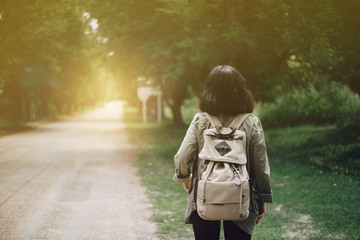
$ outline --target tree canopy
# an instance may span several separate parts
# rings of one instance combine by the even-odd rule
[[[345,6],[337,1],[288,1],[280,0],[234,1],[204,0],[182,1],[150,0],[145,3],[137,1],[108,1],[106,5],[98,1],[92,1],[91,9],[96,9],[92,12],[99,21],[102,33],[109,37],[109,48],[114,49],[118,66],[126,71],[129,76],[141,74],[151,76],[158,80],[165,92],[166,100],[173,110],[175,122],[179,123],[179,107],[186,96],[188,87],[198,88],[210,70],[215,66],[221,64],[229,64],[238,68],[248,80],[247,83],[254,92],[258,100],[266,101],[271,100],[277,95],[292,88],[305,85],[310,82],[321,85],[331,80],[340,81],[350,85],[354,91],[359,92],[359,66],[357,37],[359,33],[359,21],[356,16],[360,9],[360,2],[349,0]]]
[[[100,47],[91,29],[88,18],[84,15],[84,8],[81,1],[70,1],[62,2],[30,0],[26,2],[16,0],[12,1],[1,1],[0,8],[0,118],[12,120],[29,120],[33,118],[45,117],[53,114],[69,112],[82,106],[96,103],[100,97],[98,90],[103,86],[97,75],[102,58],[98,56]]]
[[[144,1],[126,0],[51,2],[29,0],[23,3],[18,0],[0,2],[0,101],[0,112],[8,114],[4,109],[22,109],[21,116],[28,114],[30,108],[36,108],[45,115],[48,108],[67,109],[73,104],[80,105],[106,98],[106,86],[110,85],[129,99],[135,98],[136,78],[142,76],[151,77],[162,87],[166,103],[172,108],[175,126],[182,124],[180,106],[191,88],[198,91],[210,70],[217,65],[228,64],[237,68],[245,77],[248,85],[259,101],[270,101],[283,92],[311,83],[320,86],[330,81],[338,81],[349,85],[353,91],[359,93],[360,64],[358,39],[360,26],[358,15],[360,11],[360,1],[350,0],[345,3],[334,0],[327,1],[247,0],[150,0]],[[96,29],[91,27],[91,22],[98,24]]]

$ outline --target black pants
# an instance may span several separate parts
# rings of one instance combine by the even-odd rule
[[[200,217],[196,211],[194,211],[191,216],[191,221],[193,225],[194,234],[196,240],[219,240],[220,234],[220,225],[221,221],[213,221],[205,220]],[[232,221],[223,221],[225,240],[251,240],[251,235],[250,235],[241,229]]]

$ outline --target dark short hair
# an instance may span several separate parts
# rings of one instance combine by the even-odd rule
[[[220,65],[213,69],[208,76],[199,98],[199,109],[204,112],[214,115],[218,115],[222,114],[229,115],[235,115],[243,113],[250,113],[254,110],[255,104],[254,98],[250,90],[246,86],[244,77],[233,67],[226,65]]]

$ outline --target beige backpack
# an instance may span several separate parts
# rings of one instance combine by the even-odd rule
[[[249,214],[249,202],[250,198],[249,179],[248,173],[246,167],[247,160],[246,155],[246,135],[244,131],[238,129],[249,114],[242,114],[237,116],[227,128],[223,127],[217,117],[206,114],[213,128],[208,129],[204,131],[204,145],[198,156],[200,162],[204,162],[200,170],[197,192],[197,209],[199,216],[206,220],[243,220],[247,218]]]

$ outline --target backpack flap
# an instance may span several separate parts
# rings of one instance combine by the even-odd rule
[[[216,128],[211,128],[213,129],[208,129],[204,131],[204,144],[203,148],[199,154],[199,158],[202,159],[240,164],[247,164],[246,155],[246,151],[245,147],[246,141],[246,137],[245,132],[240,130],[236,130],[233,134],[227,136],[221,135],[217,132]]]

